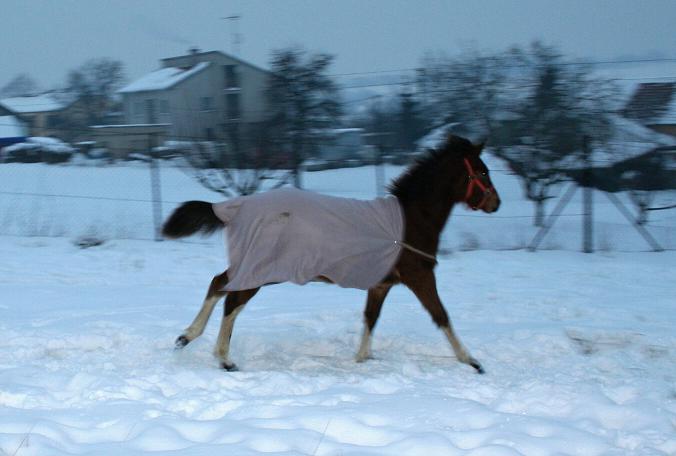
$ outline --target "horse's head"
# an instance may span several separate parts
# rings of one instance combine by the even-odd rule
[[[459,200],[465,203],[473,210],[481,210],[487,213],[491,213],[497,211],[501,202],[498,194],[490,178],[489,170],[483,161],[480,156],[484,146],[483,143],[476,145],[462,138],[455,136],[451,136],[448,141],[449,146],[456,145],[461,153],[459,157],[462,161],[461,182],[459,186]]]
[[[390,190],[399,200],[414,204],[429,203],[439,203],[443,205],[449,203],[465,203],[474,210],[481,210],[488,213],[496,212],[500,205],[500,198],[491,181],[487,167],[480,157],[484,144],[474,145],[468,140],[451,134],[444,145],[427,153],[391,184]]]

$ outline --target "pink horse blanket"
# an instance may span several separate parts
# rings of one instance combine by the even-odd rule
[[[333,197],[302,190],[286,188],[248,196],[244,196],[213,204],[214,214],[225,223],[229,255],[228,283],[224,290],[232,291],[256,288],[262,285],[289,281],[301,285],[322,276],[343,287],[368,289],[378,284],[392,269],[402,249],[398,242],[403,240],[404,222],[401,208],[395,196],[366,201]]]

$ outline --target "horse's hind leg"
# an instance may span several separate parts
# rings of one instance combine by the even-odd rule
[[[472,357],[456,335],[447,314],[439,297],[436,286],[436,281],[432,271],[421,271],[420,274],[415,274],[414,278],[402,279],[403,283],[412,290],[430,314],[433,320],[446,335],[451,345],[458,360],[475,368],[478,373],[483,374],[484,370],[481,365],[476,359]]]
[[[236,365],[229,360],[229,347],[235,320],[237,316],[243,309],[246,303],[258,292],[259,288],[254,289],[230,292],[226,298],[224,309],[224,315],[218,337],[214,353],[221,363],[221,367],[229,371],[237,370]]]
[[[389,284],[381,284],[368,290],[367,302],[364,312],[364,328],[360,347],[356,357],[356,362],[362,362],[370,357],[370,345],[372,333],[378,318],[384,301],[392,286]]]
[[[213,311],[215,305],[226,293],[223,289],[228,282],[227,271],[215,276],[212,280],[202,306],[194,320],[181,336],[178,337],[175,343],[176,348],[182,348],[202,334],[209,319]]]

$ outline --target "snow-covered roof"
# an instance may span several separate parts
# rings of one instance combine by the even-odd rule
[[[593,71],[593,75],[607,79],[612,80],[618,88],[625,99],[629,97],[636,89],[638,84],[647,82],[658,83],[666,83],[674,81],[674,74],[676,74],[676,61],[670,60],[665,61],[647,62],[640,62],[628,63],[624,65],[611,64],[605,65],[597,65]]]
[[[12,111],[19,114],[26,113],[45,112],[58,111],[67,107],[67,105],[50,94],[42,94],[42,95],[22,97],[5,98],[0,100],[0,104]]]
[[[24,123],[18,119],[14,116],[0,116],[0,138],[18,138],[25,137],[28,133],[27,129]]]
[[[146,75],[136,80],[119,90],[118,93],[127,93],[149,91],[165,90],[170,88],[193,75],[199,73],[210,65],[210,62],[201,62],[189,68],[168,67],[157,70]]]
[[[676,145],[676,137],[657,132],[637,122],[618,115],[613,115],[612,118],[616,131],[614,139],[625,142],[640,142],[654,147],[665,146],[671,146]]]
[[[356,133],[360,133],[365,132],[363,128],[352,127],[354,128],[341,128],[331,129],[330,132],[334,134]]]
[[[672,97],[664,112],[659,116],[659,124],[676,124],[676,96],[672,96]]]
[[[214,55],[219,55],[227,58],[241,65],[247,66],[255,70],[260,72],[269,73],[269,70],[265,69],[264,68],[253,63],[242,59],[236,56],[220,51],[216,51],[192,52],[191,50],[190,54],[171,57],[161,59],[162,62],[168,62],[170,66],[174,62],[179,61],[187,57],[192,58],[197,58],[201,59],[203,56]]]
[[[629,159],[634,158],[659,147],[676,146],[676,138],[669,135],[663,134],[644,126],[638,122],[618,115],[612,115],[612,136],[607,144],[592,146],[590,160],[594,167],[605,167]],[[580,167],[579,154],[571,154],[570,160],[562,164],[563,168],[576,169]]]

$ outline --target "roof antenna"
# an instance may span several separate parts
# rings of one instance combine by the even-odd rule
[[[242,41],[242,37],[238,30],[239,26],[239,21],[242,16],[237,14],[224,17],[220,18],[223,20],[229,21],[232,23],[231,34],[231,48],[230,50],[233,55],[239,57],[240,55],[240,49]]]

